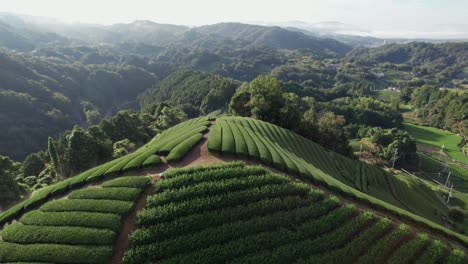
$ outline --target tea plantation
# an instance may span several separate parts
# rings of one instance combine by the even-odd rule
[[[443,227],[441,215],[447,215],[448,209],[442,200],[423,182],[414,178],[404,178],[393,175],[375,166],[356,161],[327,150],[317,144],[290,131],[269,123],[249,118],[239,117],[221,117],[216,120],[216,124],[212,126],[208,141],[208,147],[210,151],[223,154],[231,154],[241,157],[258,160],[269,166],[295,174],[317,184],[324,185],[331,189],[402,217],[410,219],[430,228],[459,239],[464,242],[468,243],[468,238]]]
[[[210,124],[209,117],[201,117],[181,123],[159,134],[148,143],[136,151],[120,158],[111,161],[86,171],[76,176],[67,179],[51,186],[46,187],[36,192],[28,199],[0,214],[0,225],[1,225],[14,219],[23,212],[42,204],[49,198],[79,187],[90,182],[95,182],[120,173],[140,168],[159,165],[162,161],[159,155],[167,155],[167,161],[179,161],[202,137],[202,133],[205,132]]]
[[[138,214],[137,223],[140,227],[130,235],[130,246],[123,259],[124,263],[292,263],[348,263],[466,263],[467,259],[464,252],[426,234],[419,232],[407,225],[395,223],[389,219],[380,217],[369,211],[356,208],[307,185],[296,182],[285,176],[272,173],[262,167],[245,165],[241,163],[228,163],[224,165],[176,169],[166,173],[165,179],[156,183],[156,194],[148,198],[147,207]]]
[[[133,208],[134,203],[143,191],[150,183],[150,178],[132,176],[123,177],[108,181],[100,185],[74,191],[66,198],[49,201],[36,210],[31,211],[20,218],[18,222],[6,226],[0,233],[2,240],[0,244],[0,262],[23,263],[39,262],[44,263],[108,263],[113,252],[113,244],[120,231],[122,220]]]
[[[326,150],[318,145],[287,130],[265,122],[239,117],[218,117],[213,126],[209,116],[186,121],[163,132],[135,152],[101,165],[38,191],[29,198],[0,214],[0,263],[64,263],[283,263],[468,263],[466,252],[468,238],[435,223],[449,210],[422,180],[391,174],[377,167],[359,162]],[[200,151],[198,163],[206,165],[178,167],[188,162],[184,158],[209,131],[207,147],[212,152]],[[287,172],[289,176],[271,172],[268,167]],[[440,164],[423,161],[438,171]],[[238,160],[264,164],[252,166]],[[149,176],[122,176],[130,173]],[[236,162],[225,162],[223,157]],[[331,196],[330,191],[341,197]]]

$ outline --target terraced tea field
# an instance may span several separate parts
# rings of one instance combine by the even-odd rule
[[[344,258],[348,263],[467,263],[466,250],[468,238],[429,221],[437,214],[447,213],[427,186],[415,178],[390,174],[376,167],[355,161],[329,151],[289,131],[267,123],[247,118],[218,118],[213,127],[207,116],[185,122],[165,131],[135,152],[43,189],[0,215],[0,263],[175,263],[342,263]],[[242,162],[224,162],[223,155],[229,160],[245,159],[252,163],[260,163],[288,172],[290,176],[274,173],[262,166],[248,166]],[[139,171],[151,176],[121,176],[130,171]],[[208,139],[191,151],[209,130]],[[194,163],[206,166],[171,168]],[[330,190],[345,198],[341,200],[329,194]],[[148,166],[157,165],[156,169],[146,170]],[[210,155],[207,148],[218,154]],[[390,212],[391,219],[383,217]],[[150,186],[151,178],[156,182]]]
[[[150,183],[150,178],[144,177],[131,176],[123,177],[108,181],[100,185],[74,191],[66,198],[49,201],[36,210],[32,210],[20,218],[19,221],[6,226],[0,233],[2,240],[0,244],[0,263],[17,263],[108,263],[113,253],[113,245],[120,231],[123,218],[131,212],[135,202],[143,191]]]
[[[111,161],[86,171],[76,176],[72,177],[53,185],[44,188],[36,192],[29,198],[6,211],[0,214],[0,225],[12,220],[25,211],[40,205],[50,198],[66,192],[80,187],[88,183],[99,181],[108,177],[140,168],[160,165],[162,161],[160,156],[167,155],[167,161],[172,162],[180,160],[202,137],[204,132],[206,132],[210,124],[209,117],[201,117],[181,123],[159,134],[148,143],[136,151],[120,158]]]
[[[149,197],[147,207],[138,214],[137,223],[140,227],[130,235],[130,246],[123,259],[124,263],[281,263],[341,263],[345,258],[347,263],[463,263],[467,260],[464,252],[426,234],[416,232],[410,226],[394,223],[389,219],[380,217],[369,211],[363,211],[334,197],[327,196],[320,191],[302,183],[298,183],[285,176],[272,173],[262,167],[254,166],[246,166],[241,163],[227,163],[229,164],[204,167],[175,169],[165,174],[165,179],[156,183],[156,194]]]
[[[425,184],[415,179],[397,177],[377,167],[353,160],[329,151],[314,143],[290,131],[262,121],[240,117],[223,117],[216,120],[216,125],[212,126],[208,142],[209,150],[216,153],[232,154],[260,161],[269,166],[295,174],[311,181],[359,200],[401,216],[410,218],[414,221],[457,237],[459,235],[435,223],[442,223],[441,214],[446,215],[448,210],[443,201]],[[461,239],[466,240],[465,236]]]

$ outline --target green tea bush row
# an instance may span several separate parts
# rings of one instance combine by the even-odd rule
[[[109,229],[118,232],[121,226],[121,216],[116,214],[104,213],[78,212],[45,212],[38,210],[34,210],[24,215],[19,221],[24,224],[28,225],[43,226],[70,226]]]
[[[108,245],[112,244],[116,236],[115,232],[108,229],[101,229],[82,227],[54,226],[43,226],[25,225],[18,223],[13,223],[2,230],[1,234],[3,241],[22,244],[59,244],[82,245]]]
[[[334,203],[325,203],[321,204],[314,204],[303,207],[297,207],[287,211],[280,211],[270,214],[257,216],[250,219],[239,219],[233,222],[227,222],[220,226],[207,226],[207,228],[197,233],[179,236],[169,240],[158,243],[158,249],[165,254],[173,254],[177,253],[177,247],[184,247],[179,250],[193,250],[207,245],[220,243],[254,233],[262,232],[290,225],[296,225],[307,220],[313,219],[327,213],[334,208]],[[151,237],[148,236],[147,239],[131,240],[137,244],[148,244],[153,242]]]
[[[462,264],[467,263],[467,257],[464,251],[460,249],[453,249],[452,251],[446,260],[446,263],[449,264]]]
[[[245,256],[236,260],[235,263],[292,263],[302,259],[306,259],[312,255],[326,252],[332,250],[341,246],[352,239],[354,235],[371,223],[375,218],[373,214],[363,213],[356,217],[350,219],[349,215],[345,215],[345,219],[341,218],[336,219],[327,215],[328,219],[317,223],[313,221],[305,224],[297,228],[295,235],[292,239],[285,240],[273,249],[264,247],[263,251],[257,251],[253,254]]]
[[[209,182],[213,181],[231,179],[235,178],[246,177],[254,175],[259,175],[266,174],[267,170],[263,168],[259,167],[248,167],[244,169],[242,168],[232,167],[234,168],[218,169],[212,169],[208,171],[204,172],[193,172],[189,174],[181,174],[176,177],[169,177],[163,181],[159,181],[154,185],[158,191],[164,191],[170,189],[176,189],[195,184],[205,182]]]
[[[161,223],[137,230],[130,236],[130,244],[140,244],[144,241],[158,242],[173,237],[196,232],[208,227],[214,227],[219,225],[236,221],[245,220],[257,216],[266,215],[275,212],[288,210],[307,205],[314,201],[313,198],[307,198],[296,196],[287,196],[287,197],[262,200],[257,202],[224,208],[205,213],[195,214],[179,218],[174,221]],[[327,199],[321,204],[317,204],[317,206],[327,206],[331,208],[338,206],[336,199]]]
[[[419,264],[423,264],[440,263],[445,254],[447,247],[442,241],[438,240],[433,240],[430,246],[416,259],[415,263]]]
[[[217,152],[221,152],[222,150],[222,129],[221,125],[217,124],[214,124],[210,129],[210,134],[208,139],[208,143],[207,145],[209,150],[212,151]]]
[[[158,165],[162,163],[162,159],[158,156],[156,155],[152,155],[148,157],[142,164],[143,167],[153,166]]]
[[[186,139],[170,151],[169,155],[167,156],[166,160],[170,162],[177,161],[181,160],[185,155],[188,151],[189,151],[203,138],[203,134],[199,133],[192,136]]]
[[[404,244],[399,247],[391,256],[388,260],[388,263],[392,264],[395,263],[395,264],[400,263],[409,263],[414,257],[417,252],[418,252],[425,246],[429,243],[429,237],[425,234],[418,234],[415,238]]]
[[[144,162],[150,157],[154,155],[154,152],[152,151],[147,151],[147,152],[140,154],[127,163],[125,165],[122,169],[124,171],[125,171],[138,168],[143,165]]]
[[[221,150],[223,153],[227,153],[236,154],[236,145],[234,135],[229,125],[222,119],[219,120],[221,121],[217,121],[217,125],[220,125],[222,128],[222,141]]]
[[[376,242],[372,247],[370,247],[366,254],[365,254],[357,260],[357,263],[366,264],[378,263],[382,263],[386,261],[387,256],[391,254],[401,243],[403,241],[411,234],[409,229],[407,225],[401,224],[395,229],[387,235],[381,239]]]
[[[214,210],[225,207],[238,205],[238,204],[255,202],[263,199],[293,195],[299,195],[306,196],[309,191],[307,187],[295,184],[297,185],[269,185],[258,188],[251,189],[214,196],[203,198],[196,198],[191,200],[178,203],[173,203],[158,207],[145,209],[138,214],[137,221],[139,225],[151,225],[160,222],[169,221],[182,216],[201,212]],[[149,207],[151,207],[151,200],[149,200]]]
[[[242,129],[238,128],[237,130],[241,133],[247,146],[248,152],[248,156],[259,160],[261,157],[258,147],[251,135],[246,129]]]
[[[168,179],[170,178],[179,177],[184,174],[191,174],[196,172],[200,172],[207,173],[212,170],[226,169],[241,168],[245,168],[246,166],[244,162],[242,161],[233,161],[235,162],[222,163],[218,163],[206,165],[196,166],[189,166],[177,168],[174,168],[165,173],[165,177]]]
[[[10,221],[14,219],[20,215],[23,212],[24,206],[26,203],[26,201],[23,201],[5,211],[0,214],[0,225],[1,225]]]
[[[343,247],[325,254],[318,254],[314,255],[309,258],[299,262],[300,263],[338,263],[342,260],[345,259],[350,262],[354,262],[357,258],[365,252],[368,248],[370,246],[389,230],[391,229],[392,222],[388,219],[384,218],[378,221],[373,225],[363,232],[357,237],[353,239]]]
[[[61,200],[54,200],[47,203],[42,206],[40,210],[47,212],[67,212],[73,211],[90,212],[111,213],[115,214],[124,215],[130,212],[133,206],[133,202],[106,200],[80,199],[63,199]]]
[[[69,195],[68,199],[84,199],[105,200],[131,201],[135,201],[143,190],[138,188],[118,187],[108,187],[106,188],[88,188],[74,191]]]
[[[314,228],[318,225],[323,226],[332,226],[331,229],[336,228],[333,224],[346,222],[354,211],[353,207],[344,207],[334,211],[327,215],[318,219],[310,220],[305,223],[293,228],[299,230],[291,230],[287,228],[282,228],[252,235],[225,243],[212,246],[201,250],[186,254],[178,255],[161,262],[164,263],[185,263],[191,259],[191,263],[208,263],[206,262],[216,263],[225,262],[240,256],[246,256],[250,254],[255,254],[261,252],[268,256],[271,249],[290,243],[303,240],[305,235],[315,233],[316,235],[328,232],[324,228]],[[288,248],[288,255],[292,254],[296,250],[293,248]],[[250,263],[265,263],[265,261],[258,262],[254,261]],[[308,229],[309,233],[299,233]],[[244,259],[238,263],[245,263]]]
[[[168,153],[178,145],[186,139],[198,134],[205,132],[207,130],[207,126],[201,126],[188,131],[188,132],[181,135],[177,138],[168,143],[162,147],[161,148],[161,149],[157,152],[161,154],[164,153]]]
[[[0,262],[12,262],[16,263],[21,262],[39,262],[81,264],[99,264],[106,263],[109,261],[112,254],[112,246],[88,246],[48,244],[34,244],[24,245],[4,242],[0,242]]]
[[[290,211],[279,212],[269,215],[257,217],[244,221],[239,221],[215,227],[208,228],[197,233],[181,236],[168,240],[154,244],[142,246],[138,246],[134,249],[142,253],[141,260],[148,256],[147,252],[151,252],[150,260],[152,261],[167,258],[174,255],[198,250],[209,247],[213,245],[221,244],[247,236],[271,230],[275,230],[286,227],[299,225],[305,221],[309,221],[329,212],[330,208],[311,206],[297,208]],[[136,253],[133,258],[138,258]]]
[[[135,176],[124,176],[126,177],[121,177],[104,182],[101,186],[106,188],[109,187],[121,187],[134,188],[138,188],[143,189],[149,185],[151,181],[151,177]]]
[[[249,155],[248,148],[247,144],[242,133],[241,133],[239,129],[235,124],[227,123],[227,124],[231,130],[232,133],[234,137],[235,147],[235,152],[233,152],[237,155],[247,156]]]
[[[152,206],[160,206],[169,203],[192,199],[196,197],[198,198],[230,192],[238,191],[271,184],[283,184],[289,182],[289,179],[283,176],[270,174],[266,174],[258,176],[256,175],[243,178],[237,178],[211,182],[204,182],[179,189],[173,190],[175,189],[169,190],[159,193],[151,198],[150,202]]]

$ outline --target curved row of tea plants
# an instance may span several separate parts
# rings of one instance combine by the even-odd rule
[[[463,251],[457,250],[453,251],[449,246],[424,234],[416,235],[405,225],[397,225],[388,219],[379,217],[368,211],[361,211],[350,205],[344,204],[335,197],[326,197],[322,192],[304,184],[294,182],[286,176],[274,174],[259,166],[246,166],[241,163],[228,164],[226,166],[218,165],[174,170],[167,173],[165,179],[156,183],[156,194],[148,198],[147,207],[138,214],[137,221],[139,228],[132,233],[129,239],[130,246],[124,257],[123,262],[128,264],[139,263],[290,263],[300,261],[311,263],[343,263],[341,261],[366,263],[366,260],[381,259],[389,259],[399,263],[406,263],[421,259],[427,263],[448,262],[458,258],[454,263],[462,263],[467,260]]]
[[[16,218],[24,211],[35,207],[43,203],[52,196],[63,193],[83,185],[89,182],[101,180],[108,176],[142,167],[155,166],[162,163],[161,158],[157,155],[164,155],[168,154],[168,161],[175,161],[181,159],[191,148],[196,143],[201,139],[203,131],[204,133],[210,124],[209,117],[201,117],[186,121],[168,129],[154,138],[149,142],[135,152],[108,162],[50,186],[44,188],[34,193],[31,197],[0,214],[0,226]],[[191,142],[187,142],[186,138],[191,138]]]
[[[314,182],[325,185],[334,190],[363,201],[374,206],[441,232],[468,245],[468,237],[449,230],[437,223],[442,223],[441,215],[447,215],[448,210],[444,203],[426,185],[410,179],[403,179],[395,176],[375,166],[356,161],[325,149],[317,144],[290,131],[269,123],[245,117],[222,117],[216,119],[216,124],[212,126],[208,141],[208,147],[211,152],[226,153],[249,157],[263,162],[276,168],[300,175]]]
[[[21,263],[39,262],[44,263],[108,263],[113,252],[113,244],[120,231],[122,219],[132,210],[134,203],[150,182],[150,178],[145,177],[127,176],[105,182],[101,187],[91,187],[71,192],[68,198],[49,201],[38,209],[27,213],[18,221],[6,226],[1,232],[0,251],[0,262]]]

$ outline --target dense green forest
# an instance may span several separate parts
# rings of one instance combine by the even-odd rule
[[[0,126],[4,129],[0,136],[0,188],[8,187],[2,192],[2,201],[9,203],[35,190],[132,151],[146,142],[159,132],[187,119],[220,110],[227,114],[252,117],[290,129],[330,150],[352,157],[349,139],[367,138],[374,144],[379,157],[387,166],[392,162],[394,149],[398,149],[397,166],[413,162],[416,158],[415,140],[404,131],[401,105],[409,106],[420,123],[452,131],[464,137],[459,147],[466,145],[468,134],[468,43],[425,43],[389,44],[376,47],[355,47],[333,39],[314,36],[297,30],[235,23],[224,23],[193,28],[142,21],[109,26],[61,24],[52,25],[36,24],[22,17],[0,14]],[[398,96],[385,100],[375,96],[376,90],[398,90]]]

